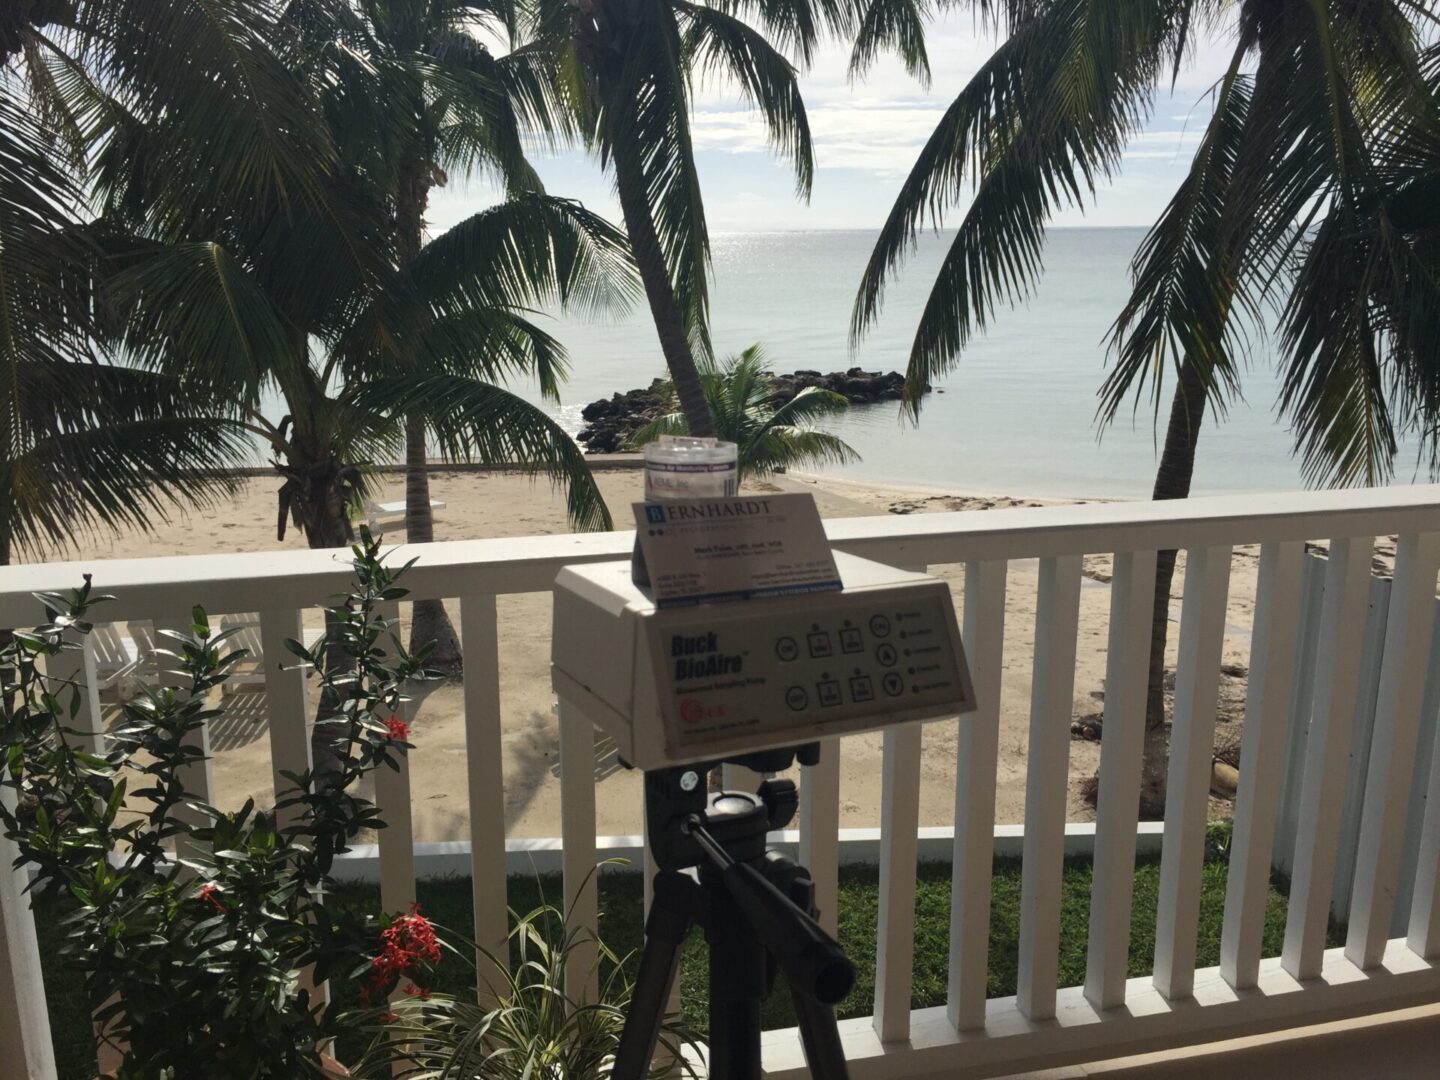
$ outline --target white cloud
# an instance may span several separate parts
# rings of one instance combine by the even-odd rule
[[[710,222],[714,229],[872,227],[884,219],[900,182],[955,96],[993,52],[997,39],[968,12],[949,12],[926,29],[934,82],[924,87],[893,58],[882,57],[863,79],[852,82],[847,74],[848,49],[832,43],[820,49],[801,83],[813,137],[818,175],[810,204],[796,203],[788,163],[776,160],[761,117],[730,86],[711,81],[695,90],[692,129]],[[1163,208],[1194,152],[1211,110],[1208,91],[1228,60],[1233,43],[1222,33],[1203,44],[1182,68],[1173,91],[1167,86],[1154,103],[1154,120],[1126,148],[1122,170],[1085,211],[1069,210],[1058,215],[1056,224],[1149,224]],[[552,192],[578,198],[617,221],[620,213],[608,178],[578,151],[536,160]],[[433,228],[442,228],[489,201],[481,185],[456,187],[433,195],[430,216]],[[952,223],[964,209],[962,205],[946,216]]]

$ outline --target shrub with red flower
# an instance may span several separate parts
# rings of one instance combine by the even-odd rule
[[[397,715],[392,714],[386,722],[388,730],[388,736],[391,740],[403,742],[408,740],[410,734],[408,724]]]
[[[409,913],[395,917],[381,935],[382,948],[371,964],[367,978],[360,988],[359,997],[364,1004],[384,1002],[402,978],[409,979],[404,992],[424,1000],[429,998],[428,974],[441,959],[440,945],[433,925],[421,912],[418,904],[412,904]]]
[[[206,884],[198,891],[197,900],[208,903],[213,906],[216,911],[223,914],[229,912],[222,901],[218,899],[219,889],[213,884]]]

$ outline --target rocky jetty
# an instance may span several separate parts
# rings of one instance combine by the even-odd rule
[[[631,438],[642,426],[661,415],[671,406],[665,381],[656,379],[648,388],[632,390],[590,403],[581,410],[586,424],[577,437],[588,453],[613,453],[631,449]],[[898,372],[869,372],[857,367],[846,371],[827,374],[812,370],[802,370],[789,374],[767,373],[775,386],[775,404],[784,404],[805,389],[816,386],[839,393],[853,404],[869,404],[901,400],[905,378]]]

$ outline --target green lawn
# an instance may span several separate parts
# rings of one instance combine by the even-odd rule
[[[918,876],[913,1004],[916,1008],[944,1004],[947,977],[950,898],[950,864],[922,864]],[[872,866],[842,869],[839,938],[858,967],[858,984],[839,1012],[842,1017],[868,1015],[874,988],[874,946],[878,901],[877,873]],[[1018,859],[995,863],[992,907],[988,989],[991,998],[1015,994],[1019,927],[1021,868]],[[1092,869],[1088,860],[1077,860],[1066,865],[1062,901],[1059,974],[1062,987],[1084,982]],[[62,976],[47,986],[61,1077],[65,1080],[88,1080],[88,1025],[76,981]],[[609,873],[600,878],[601,937],[622,956],[638,947],[642,931],[640,875],[633,873]],[[1159,877],[1159,862],[1145,859],[1136,868],[1129,969],[1132,977],[1152,970]],[[1218,965],[1227,866],[1215,859],[1204,866],[1196,966]],[[469,879],[422,881],[419,892],[424,911],[439,924],[469,936],[471,925]],[[688,1021],[703,1032],[708,998],[705,948],[697,931],[687,944],[682,972],[684,1007]],[[510,879],[511,906],[524,912],[539,904],[541,893],[553,903],[561,896],[559,877]],[[1272,887],[1267,912],[1263,955],[1278,955],[1283,941],[1286,898],[1279,888]],[[449,956],[440,968],[437,989],[466,994],[473,988],[473,970]],[[765,1005],[766,1027],[791,1026],[789,996],[778,988]],[[42,911],[39,928],[47,972],[58,972],[53,959],[60,929]],[[342,888],[341,897],[356,904],[376,904],[377,890],[366,885]],[[1330,945],[1341,944],[1344,934],[1332,927]]]

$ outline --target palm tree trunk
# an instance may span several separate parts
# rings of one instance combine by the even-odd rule
[[[1142,769],[1141,816],[1156,818],[1163,816],[1168,765],[1169,728],[1166,724],[1165,699],[1166,656],[1172,587],[1177,551],[1171,550],[1158,552],[1153,607],[1146,709],[1146,731]],[[1196,364],[1188,356],[1181,366],[1152,497],[1156,500],[1187,499],[1192,481],[1196,447],[1207,400],[1203,378]]]
[[[425,423],[422,417],[411,415],[406,418],[405,499],[405,527],[407,544],[433,542],[433,516],[429,483]],[[454,675],[460,674],[463,664],[459,638],[441,600],[420,600],[413,603],[410,648],[413,652],[433,642],[434,650],[426,663]],[[428,197],[429,181],[420,162],[402,171],[397,191],[396,214],[398,254],[402,267],[408,268],[420,251],[423,240],[423,217]]]
[[[314,484],[307,493],[309,497],[301,513],[308,545],[312,549],[330,549],[348,546],[352,534],[346,507],[333,486],[329,484]],[[312,769],[316,778],[314,788],[319,790],[335,782],[342,771],[339,725],[322,722],[339,715],[340,702],[327,692],[322,692],[316,705],[315,722],[311,734]],[[327,670],[338,673],[349,669],[353,663],[344,648],[336,644],[327,644],[325,660]],[[326,642],[334,641],[334,617],[326,612]],[[287,463],[293,468],[304,464],[293,460]]]
[[[714,437],[716,433],[686,329],[684,318],[676,300],[645,192],[645,182],[637,161],[628,153],[617,153],[614,158],[618,193],[632,250],[642,280],[665,360],[690,433],[697,436]]]
[[[406,528],[407,544],[428,543],[433,541],[433,523],[426,452],[426,426],[422,417],[411,416],[406,419]],[[463,660],[459,639],[441,599],[416,600],[412,605],[411,651],[433,643],[435,648],[426,661],[426,665],[456,676],[462,674]]]

